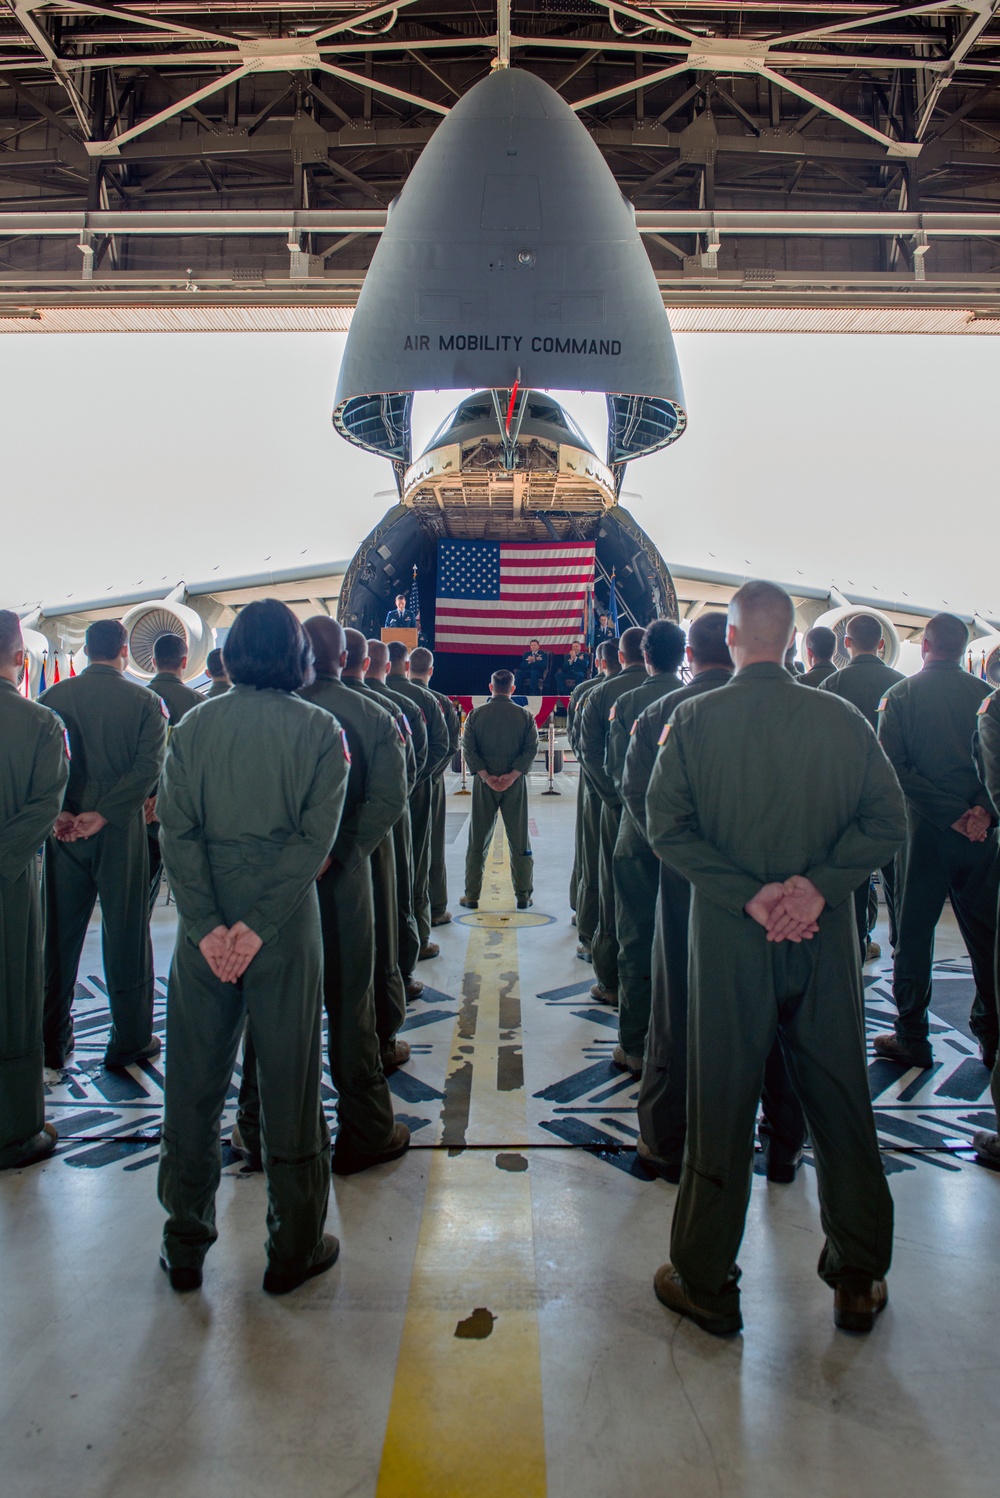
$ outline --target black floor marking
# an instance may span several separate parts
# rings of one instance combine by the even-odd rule
[[[415,1103],[444,1099],[444,1093],[424,1082],[413,1074],[398,1068],[390,1074],[387,1079],[391,1092],[405,1101]]]
[[[433,1009],[414,1014],[409,1014],[400,1028],[400,1033],[407,1032],[435,1023],[445,1018],[453,1020],[457,1013],[458,1009]]]
[[[589,991],[592,985],[589,979],[582,982],[572,984],[551,990],[538,993],[536,997],[544,1001],[554,1001],[578,996]]]
[[[616,1073],[609,1058],[591,1066],[543,1089],[535,1093],[535,1097],[546,1101],[566,1103],[580,1097],[589,1092],[596,1086],[614,1077]]]
[[[622,1141],[579,1120],[567,1119],[542,1121],[541,1126],[567,1142],[583,1148],[608,1164],[635,1178],[645,1182],[655,1178],[641,1164],[632,1147],[624,1146]]]
[[[617,1012],[611,1011],[605,1008],[599,1007],[595,1004],[593,1009],[571,1011],[574,1017],[599,1025],[612,1030],[617,1034],[619,1026]]]
[[[977,1102],[989,1085],[989,1073],[979,1060],[971,1058],[963,1061],[947,1080],[935,1089],[935,1096],[957,1099],[966,1102]]]

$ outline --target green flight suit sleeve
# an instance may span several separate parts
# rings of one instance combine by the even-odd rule
[[[608,707],[601,704],[598,688],[585,702],[580,716],[579,739],[579,750],[585,773],[593,788],[605,803],[613,807],[619,803],[614,784],[605,767],[605,757]]]
[[[895,773],[884,752],[869,728],[865,736],[867,759],[861,795],[854,820],[822,861],[806,871],[806,875],[825,897],[828,906],[835,907],[852,894],[872,871],[885,865],[905,839],[907,830],[905,802]]]
[[[533,714],[525,711],[525,725],[520,750],[510,767],[523,775],[527,774],[530,770],[537,754],[539,740],[537,726]]]
[[[610,721],[605,753],[605,768],[620,800],[625,759],[630,742],[629,726],[617,715]]]
[[[241,918],[266,944],[274,941],[288,918],[298,905],[310,883],[314,881],[335,839],[347,790],[349,766],[340,732],[332,715],[317,760],[312,784],[302,809],[299,831],[289,838],[269,872],[268,880],[253,908]]]
[[[51,723],[43,725],[37,741],[27,797],[17,811],[0,826],[0,879],[14,881],[23,873],[51,830],[61,808],[69,774],[69,764],[62,722],[52,713]]]
[[[447,723],[440,703],[434,698],[434,708],[428,707],[426,716],[428,739],[428,752],[429,778],[434,778],[444,771],[451,759],[450,739]]]
[[[995,693],[990,698],[986,699],[979,713],[975,741],[975,756],[980,775],[996,809],[1000,811],[1000,693]]]
[[[169,745],[163,769],[157,801],[157,813],[160,825],[160,840],[172,890],[187,937],[195,946],[216,927],[227,925],[219,907],[204,839],[202,824],[191,790],[182,739],[174,735]]]
[[[479,748],[476,720],[477,708],[467,717],[462,740],[467,768],[473,774],[477,774],[487,768]]]
[[[126,827],[155,789],[162,767],[167,736],[167,720],[164,716],[158,699],[150,693],[150,701],[144,705],[136,753],[131,768],[101,799],[95,809],[108,822],[120,828]]]
[[[879,705],[878,739],[895,772],[904,795],[920,815],[943,830],[948,829],[970,809],[961,799],[942,790],[918,771],[911,762],[906,739],[905,710],[902,701],[890,691]]]
[[[701,835],[685,758],[682,725],[672,725],[671,732],[660,749],[653,768],[646,800],[646,819],[650,844],[659,858],[714,902],[736,914],[742,914],[746,905],[759,891],[760,881],[735,864]]]
[[[428,761],[428,741],[426,723],[422,711],[416,703],[410,702],[404,711],[410,731],[416,765],[416,774],[414,778],[418,781],[427,778],[425,772]]]
[[[637,719],[625,753],[621,784],[623,806],[643,836],[647,836],[646,819],[646,798],[653,766],[656,758],[658,736],[655,721],[642,712]]]
[[[342,821],[332,851],[333,858],[347,871],[353,871],[371,854],[403,813],[407,802],[406,767],[402,741],[395,723],[387,717],[378,726],[376,739],[371,747],[364,798],[349,818]]]

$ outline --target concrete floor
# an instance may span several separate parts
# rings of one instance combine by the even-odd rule
[[[438,929],[443,955],[419,970],[434,991],[412,1008],[413,1064],[393,1083],[399,1112],[414,1121],[414,1149],[392,1166],[335,1184],[329,1223],[344,1245],[336,1269],[277,1302],[262,1294],[265,1186],[229,1156],[219,1195],[219,1234],[200,1295],[174,1296],[156,1262],[162,1216],[154,1195],[159,1071],[141,1067],[119,1088],[100,1069],[99,947],[92,933],[81,971],[80,1016],[94,1026],[66,1078],[52,1078],[51,1117],[68,1122],[56,1159],[0,1178],[0,1490],[6,1498],[249,1498],[322,1493],[325,1498],[469,1498],[547,1494],[552,1498],[793,1498],[992,1496],[998,1491],[991,1393],[1000,1370],[1000,1309],[988,1286],[1000,1230],[1000,1177],[973,1165],[959,1147],[989,1111],[986,1078],[954,1017],[970,982],[952,921],[939,928],[936,990],[950,1006],[934,1040],[941,1066],[928,1077],[871,1074],[898,1220],[890,1306],[868,1339],[834,1330],[831,1294],[814,1273],[821,1240],[812,1167],[790,1188],[755,1181],[742,1255],[744,1335],[718,1342],[661,1308],[652,1295],[652,1272],[667,1257],[674,1188],[646,1176],[625,1146],[634,1133],[634,1088],[608,1064],[614,1017],[584,998],[593,971],[576,959],[566,900],[575,786],[567,775],[562,798],[542,798],[543,778],[532,782],[537,880],[533,924],[514,927],[503,863],[491,863],[479,921]],[[452,908],[458,912],[467,801],[449,798]],[[160,906],[154,924],[158,973],[167,972],[174,912]],[[881,964],[869,972],[871,1029],[882,1025]],[[487,1338],[454,1335],[469,1319]]]

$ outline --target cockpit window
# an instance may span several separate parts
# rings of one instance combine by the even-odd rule
[[[488,392],[481,392],[465,400],[446,417],[424,448],[425,453],[445,443],[449,434],[457,428],[475,423],[495,421],[495,409]],[[525,420],[544,423],[566,432],[572,442],[588,452],[592,450],[590,443],[572,418],[554,399],[533,391],[528,394],[527,408],[524,413]],[[506,404],[506,392],[501,403]]]

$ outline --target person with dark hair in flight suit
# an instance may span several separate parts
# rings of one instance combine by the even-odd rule
[[[1000,858],[996,834],[997,812],[977,770],[971,749],[980,703],[991,694],[989,685],[962,668],[968,637],[967,626],[954,615],[941,613],[927,622],[921,646],[923,666],[919,673],[892,686],[879,704],[879,739],[898,776],[907,804],[907,839],[898,863],[897,938],[893,964],[893,996],[898,1012],[894,1032],[874,1037],[876,1054],[907,1067],[929,1068],[934,1064],[927,1017],[931,1000],[934,933],[946,900],[950,898],[971,963],[976,988],[969,1024],[979,1043],[983,1063],[992,1072],[998,1054],[997,988],[994,967]]]
[[[612,706],[627,692],[640,685],[647,673],[642,654],[643,628],[633,627],[623,633],[619,645],[620,674],[606,680],[586,696],[581,712],[578,740],[583,770],[601,803],[598,878],[598,919],[591,945],[596,981],[591,991],[593,998],[614,1005],[618,1004],[618,946],[616,929],[613,860],[621,813],[621,802],[613,780],[607,771],[605,762]]]
[[[1000,806],[1000,692],[994,691],[989,697],[984,699],[978,710],[974,746],[977,769],[994,806]],[[1000,1170],[1000,1133],[980,1129],[972,1135],[978,1162],[995,1170]],[[991,1074],[991,1088],[994,1111],[1000,1120],[1000,1068],[995,1062]],[[995,943],[996,964],[995,971],[1000,975],[1000,932]]]
[[[821,686],[823,682],[835,674],[837,669],[833,660],[837,643],[834,631],[826,626],[817,625],[810,629],[806,634],[803,642],[810,668],[799,677],[800,684],[814,688]]]
[[[156,671],[148,685],[162,700],[168,712],[168,731],[181,721],[186,712],[201,704],[204,698],[183,682],[183,673],[188,660],[186,640],[170,631],[157,637],[153,649],[153,663]],[[149,910],[151,916],[160,890],[162,875],[162,863],[159,846],[154,794],[147,800],[145,811],[147,830],[150,873],[149,896]]]
[[[462,739],[467,766],[473,775],[473,795],[465,874],[465,891],[459,904],[471,909],[478,908],[486,856],[497,818],[501,814],[507,838],[512,881],[518,910],[532,905],[533,879],[533,856],[529,840],[527,778],[538,749],[538,733],[533,713],[511,701],[514,685],[514,675],[505,669],[494,672],[490,682],[491,700],[468,715]]]
[[[376,1029],[374,993],[375,936],[371,856],[406,807],[406,771],[402,740],[389,713],[371,695],[355,692],[341,682],[341,673],[348,660],[342,625],[327,616],[314,616],[303,624],[314,654],[314,680],[301,688],[298,695],[333,714],[347,739],[350,768],[347,793],[337,836],[317,883],[324,952],[324,1001],[328,1024],[328,1053],[331,1077],[337,1093],[338,1130],[333,1157],[333,1173],[346,1176],[399,1157],[409,1145],[409,1129],[394,1119],[392,1100],[383,1070],[409,1058],[409,1046],[397,1040],[381,1054]],[[245,1042],[240,1107],[232,1144],[254,1163],[260,1161],[259,1108],[255,1071]]]
[[[618,947],[619,1042],[612,1053],[613,1064],[637,1077],[642,1073],[651,994],[651,971],[659,865],[646,840],[644,828],[640,831],[629,816],[621,814],[612,862]],[[682,684],[678,672],[684,657],[686,641],[683,629],[669,620],[656,620],[646,627],[641,649],[648,674],[646,680],[621,696],[611,708],[605,767],[621,799],[625,756],[636,719],[647,706]]]
[[[100,620],[88,627],[85,645],[90,664],[81,674],[50,686],[40,700],[60,716],[68,733],[71,761],[65,804],[45,849],[45,1060],[50,1069],[62,1069],[74,1048],[72,1010],[79,963],[90,917],[100,897],[104,971],[112,1024],[103,1064],[119,1069],[160,1054],[161,1042],[153,1033],[153,971],[149,924],[149,865],[145,808],[160,775],[167,729],[167,711],[158,695],[124,678],[129,651],[125,630],[118,620]]]
[[[461,719],[457,708],[449,697],[431,687],[430,682],[434,669],[434,654],[426,647],[417,647],[409,657],[409,679],[430,691],[439,703],[448,730],[448,757],[433,777],[430,838],[430,865],[428,885],[431,927],[449,924],[452,918],[447,906],[448,897],[445,855],[446,843],[446,800],[444,776],[461,746]]]
[[[821,684],[821,690],[833,692],[851,702],[866,716],[874,731],[878,731],[878,704],[891,687],[906,678],[881,659],[878,653],[883,643],[882,626],[874,616],[861,613],[851,618],[848,624],[844,644],[850,660],[848,665],[828,676]],[[869,940],[870,922],[871,878],[862,883],[855,895],[855,907],[863,962],[881,956],[881,949]],[[895,865],[893,861],[880,870],[887,913],[891,946],[895,947],[896,935],[894,899],[895,885]]]
[[[51,711],[22,697],[17,684],[27,661],[18,616],[11,610],[0,610],[0,1169],[22,1168],[50,1155],[58,1139],[57,1129],[45,1120],[43,1074],[42,916],[37,853],[59,815],[70,770],[62,722]]]
[[[229,688],[231,684],[224,663],[222,650],[214,647],[207,655],[205,669],[211,680],[211,685],[203,694],[206,699],[211,699],[224,694]]]
[[[596,674],[573,689],[567,707],[567,739],[578,762],[578,782],[573,865],[570,884],[570,904],[576,914],[578,941],[576,956],[588,962],[592,961],[591,945],[598,921],[599,895],[600,797],[587,778],[583,768],[579,742],[581,712],[585,696],[621,671],[618,639],[600,642],[595,651]]]
[[[430,941],[431,916],[430,901],[431,822],[434,779],[444,773],[451,759],[449,730],[441,707],[434,693],[417,681],[410,678],[408,650],[402,642],[394,641],[389,644],[389,668],[386,685],[411,703],[411,716],[422,715],[427,735],[427,762],[410,799],[413,851],[413,901],[420,939],[419,960],[427,960],[439,956],[440,946]]]
[[[158,799],[164,862],[176,897],[180,924],[166,999],[168,1056],[158,1194],[167,1213],[160,1261],[176,1292],[200,1287],[204,1257],[216,1238],[215,1203],[221,1163],[219,1126],[241,1037],[248,1026],[260,1095],[261,1148],[268,1193],[268,1263],[262,1288],[283,1295],[332,1267],[339,1253],[338,1240],[324,1231],[330,1187],[329,1134],[321,1104],[322,933],[316,883],[337,837],[351,770],[341,728],[333,714],[295,695],[312,675],[312,650],[299,622],[283,602],[266,598],[243,608],[226,641],[225,658],[233,686],[225,695],[188,715],[171,735]]]
[[[833,694],[802,690],[782,665],[795,620],[791,597],[771,583],[744,584],[730,603],[728,642],[737,670],[730,684],[677,705],[664,733],[646,797],[647,824],[654,851],[692,884],[686,1144],[671,1237],[671,1261],[655,1272],[654,1289],[662,1303],[717,1336],[741,1330],[738,1256],[752,1178],[753,1127],[768,1057],[778,1037],[812,1140],[825,1241],[818,1272],[834,1290],[834,1324],[845,1330],[869,1332],[887,1300],[885,1277],[891,1257],[893,1207],[880,1155],[868,1084],[860,966],[851,895],[865,872],[884,863],[905,834],[904,804],[896,777],[863,715]]]
[[[428,762],[427,730],[423,712],[415,709],[413,702],[388,683],[389,647],[385,642],[368,639],[364,682],[391,711],[402,713],[414,756],[413,782],[408,778],[409,799],[406,812],[394,826],[394,855],[397,898],[398,964],[405,992],[400,1000],[394,984],[384,993],[389,1005],[384,1008],[380,998],[380,985],[376,981],[376,1005],[380,1039],[387,1044],[405,1018],[405,1001],[419,996],[424,985],[413,976],[421,946],[414,896],[415,872],[412,821],[412,801]],[[395,1008],[397,1000],[403,1005],[401,1011]]]

